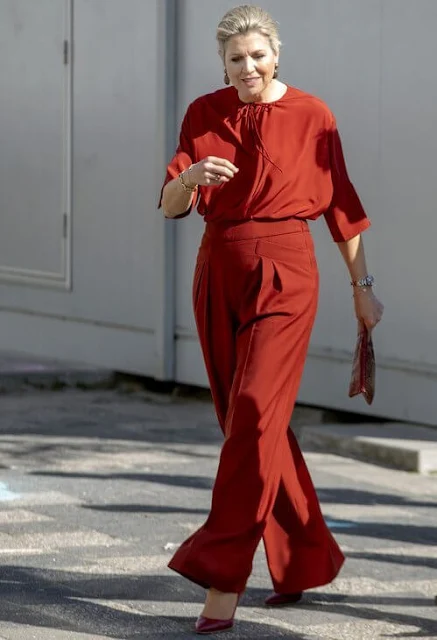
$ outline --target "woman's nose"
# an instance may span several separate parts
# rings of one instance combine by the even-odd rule
[[[243,60],[243,68],[244,72],[249,73],[255,68],[254,61],[249,57],[248,57]]]

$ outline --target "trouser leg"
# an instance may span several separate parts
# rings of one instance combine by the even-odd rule
[[[211,266],[211,260],[208,242],[204,239],[198,256],[194,275],[193,288],[193,306],[199,340],[202,351],[214,404],[220,427],[223,432],[235,367],[235,335],[225,287],[223,281],[215,271],[216,265]]]
[[[238,592],[243,590],[251,570],[256,547],[265,532],[276,585],[281,585],[281,571],[289,576],[284,566],[289,567],[289,559],[284,555],[281,562],[281,544],[291,540],[276,533],[283,514],[291,513],[298,528],[304,533],[308,518],[303,505],[307,501],[307,510],[313,514],[317,513],[318,503],[311,481],[306,477],[300,460],[288,435],[288,425],[300,381],[315,313],[317,293],[314,274],[308,267],[308,257],[295,253],[287,267],[256,254],[253,267],[241,288],[239,328],[235,336],[235,355],[224,354],[214,344],[220,344],[220,315],[209,314],[212,290],[205,283],[205,270],[202,277],[205,289],[199,289],[196,315],[207,367],[217,389],[213,393],[216,403],[222,393],[223,403],[219,410],[225,417],[224,424],[225,438],[213,492],[211,512],[205,524],[181,545],[168,566],[205,587],[213,586],[221,591]],[[295,582],[304,588],[332,580],[336,571],[312,572],[314,584],[304,584],[304,573],[309,572],[314,558],[307,554],[299,569],[301,573]],[[312,520],[321,531],[314,549],[327,546],[324,536],[329,535],[320,517]],[[233,357],[236,362],[226,410],[226,386],[216,380],[228,380]],[[277,504],[281,518],[272,518],[272,512]],[[291,490],[282,496],[281,482]],[[272,251],[270,243],[261,250]],[[288,474],[286,464],[292,467]],[[201,298],[202,292],[209,295]]]
[[[273,510],[268,518],[263,538],[266,551],[268,567],[276,593],[293,593],[329,583],[335,578],[344,561],[344,557],[328,528],[323,517],[312,481],[295,436],[289,428],[284,444],[284,448],[281,463],[281,479]]]

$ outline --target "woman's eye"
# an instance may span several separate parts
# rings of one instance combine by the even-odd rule
[[[265,57],[265,54],[256,54],[256,55],[252,57],[255,59],[260,59]],[[241,61],[241,58],[239,57],[234,57],[230,59],[232,60],[231,61],[235,63]]]

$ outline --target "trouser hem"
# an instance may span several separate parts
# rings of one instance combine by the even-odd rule
[[[172,559],[168,564],[169,568],[192,582],[206,589],[213,588],[226,593],[241,593],[245,590],[246,582],[237,582],[222,578],[209,574],[209,572],[201,568],[187,567]]]
[[[307,563],[300,563],[300,568],[292,570],[292,575],[280,581],[272,579],[275,592],[280,593],[288,594],[304,591],[325,585],[331,583],[338,575],[346,559],[339,548],[335,553],[335,558],[330,551],[327,551],[322,558],[320,552],[307,552]],[[296,555],[301,552],[296,548]]]

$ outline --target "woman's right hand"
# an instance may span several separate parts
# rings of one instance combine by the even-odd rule
[[[208,156],[199,162],[192,165],[190,169],[185,175],[187,183],[195,183],[204,186],[219,186],[230,181],[235,176],[239,169],[229,161],[225,159],[212,156]]]

